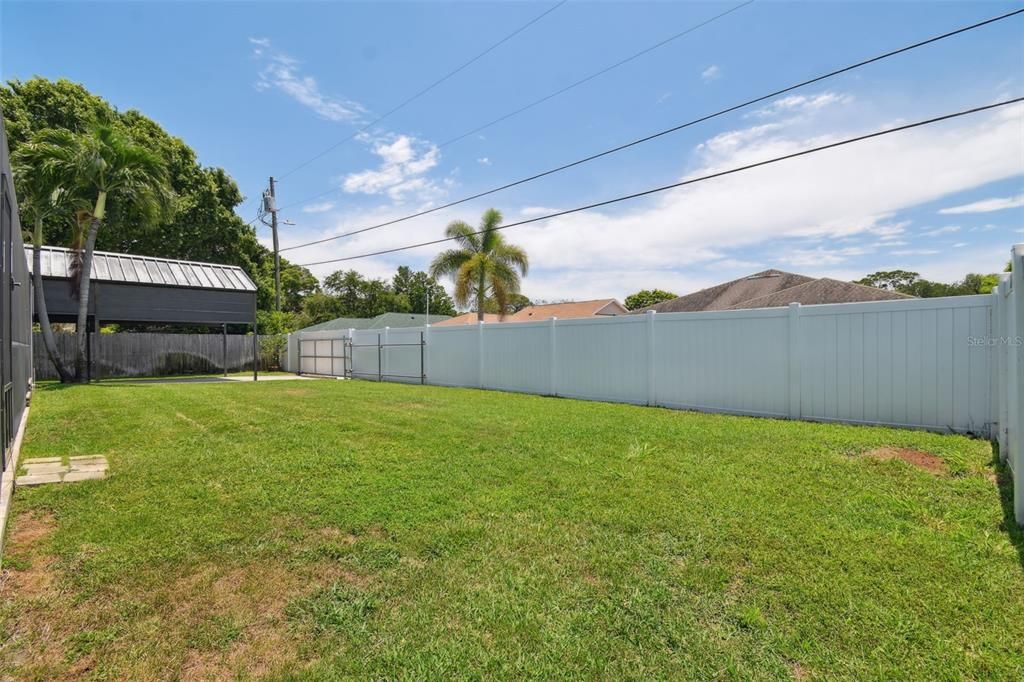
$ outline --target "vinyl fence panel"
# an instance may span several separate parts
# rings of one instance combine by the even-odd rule
[[[936,299],[858,303],[801,307],[800,319],[802,364],[801,416],[805,418],[895,425],[987,434],[995,419],[992,407],[992,347],[971,341],[992,335],[992,296],[986,295]]]
[[[352,338],[351,366],[356,377],[401,381],[417,380],[422,366],[426,383],[732,413],[824,421],[886,425],[975,434],[994,439],[1016,480],[1014,505],[1018,521],[1024,522],[1024,414],[1024,244],[1013,247],[1014,270],[991,295],[920,299],[711,312],[659,314],[428,328],[299,334],[295,346],[300,349],[313,340]],[[302,372],[314,372],[309,363],[301,359]],[[427,344],[419,346],[421,332]],[[338,352],[332,344],[325,352]]]

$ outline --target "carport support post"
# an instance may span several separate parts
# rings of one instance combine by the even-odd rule
[[[253,360],[253,381],[258,381],[259,346],[258,332],[257,313],[256,301],[254,296],[253,309],[253,321],[252,325],[253,333],[253,351],[254,355]]]
[[[100,355],[100,322],[98,316],[93,318],[93,325],[95,336],[95,347],[96,355]],[[102,377],[102,368],[101,363],[97,363],[95,369],[96,381],[99,382]],[[91,357],[89,362],[94,362],[95,358]]]
[[[227,328],[227,323],[222,323],[222,357],[223,359],[222,364],[223,374],[226,378],[228,374],[228,351]]]
[[[92,339],[92,335],[90,332],[90,324],[87,319],[86,328],[86,349],[87,353],[86,374],[87,383],[91,383],[92,379],[92,366],[93,362]]]
[[[1012,447],[1011,460],[1013,464],[1014,484],[1014,504],[1015,518],[1018,524],[1024,525],[1024,440],[1021,436],[1021,428],[1024,423],[1024,359],[1024,346],[1021,345],[1024,340],[1024,243],[1013,245],[1012,254],[1012,300],[1015,326],[1012,337],[1007,340],[1010,352],[1016,359],[1014,371],[1010,376],[1014,397],[1009,406],[1016,411],[1011,419],[1017,433],[1011,438]]]

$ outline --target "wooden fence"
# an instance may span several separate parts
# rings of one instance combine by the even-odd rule
[[[114,333],[90,334],[94,361],[93,378],[107,378],[219,373],[225,371],[234,372],[251,370],[253,362],[253,345],[251,335],[228,335],[225,354],[225,337],[220,334]],[[46,353],[41,334],[37,331],[33,336],[33,361],[37,380],[56,379],[57,375]],[[75,337],[73,333],[56,333],[57,347],[66,367],[73,365]],[[278,368],[278,362],[273,351],[273,337],[261,337],[261,348],[260,370],[264,371]]]

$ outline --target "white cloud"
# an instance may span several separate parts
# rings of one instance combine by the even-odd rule
[[[863,247],[850,247],[839,249],[832,249],[824,247],[813,249],[781,249],[776,258],[778,262],[797,267],[828,266],[837,265],[846,261],[851,257],[863,255],[870,252],[870,249]]]
[[[1012,197],[1000,198],[992,198],[978,201],[963,205],[945,208],[938,211],[941,214],[960,214],[983,213],[1019,207],[1024,206],[1024,194],[1020,194]]]
[[[335,207],[335,203],[330,201],[324,201],[326,202],[315,203],[307,205],[300,210],[305,213],[309,213],[313,214],[318,213],[323,213],[329,211]]]
[[[920,235],[931,237],[954,233],[960,231],[960,226],[945,226],[943,227],[922,231]]]
[[[909,222],[896,217],[902,211],[990,183],[1024,174],[1024,162],[1019,153],[1019,123],[1024,107],[1016,106],[881,138],[689,186],[611,208],[568,215],[508,230],[505,238],[525,248],[531,257],[531,275],[524,280],[524,293],[537,298],[558,299],[624,295],[654,285],[682,294],[775,265],[811,274],[852,280],[869,271],[906,266],[905,257],[918,255],[913,268],[931,279],[953,281],[969,271],[987,271],[1006,258],[1007,248],[958,248],[947,258],[909,238]],[[741,129],[714,137],[739,141],[729,144],[706,142],[678,160],[687,178],[871,131],[877,124],[836,128],[826,136],[819,135],[820,122],[811,118],[803,123],[751,133]],[[298,263],[363,253],[438,237],[448,221],[457,217],[473,223],[487,205],[472,203],[355,237],[291,253],[288,259]],[[314,268],[318,276],[348,266],[369,273],[392,273],[399,263],[423,268],[442,245]],[[327,233],[303,235],[303,241],[389,220],[403,212],[391,206],[368,213],[344,216]],[[534,217],[554,211],[545,205],[526,205],[506,210],[506,216]],[[860,236],[865,244],[837,244],[838,240]]]
[[[373,141],[372,152],[382,160],[378,168],[347,174],[342,181],[344,192],[374,195],[384,194],[395,201],[400,201],[411,195],[421,201],[428,201],[442,195],[445,189],[432,179],[426,177],[426,173],[438,165],[441,153],[436,145],[409,135],[387,134]]]
[[[322,92],[315,77],[301,74],[297,60],[283,53],[271,51],[271,41],[266,38],[249,38],[254,58],[260,59],[264,63],[255,86],[260,90],[279,90],[325,119],[337,122],[355,122],[360,120],[366,110],[359,103],[342,98],[330,96]]]
[[[638,269],[688,268],[720,256],[723,250],[741,250],[790,238],[823,236],[837,238],[858,234],[899,235],[908,224],[891,222],[894,213],[957,192],[1024,173],[1024,163],[1018,151],[1019,118],[1024,108],[1019,106],[953,123],[901,133],[669,191],[642,204],[625,205],[616,211],[594,211],[563,216],[510,231],[506,236],[523,245],[539,267],[589,268],[610,287],[616,286],[600,272],[627,263]],[[843,131],[823,137],[776,129],[724,133],[697,148],[697,166],[687,178],[862,133],[871,127]],[[818,253],[793,252],[791,263],[810,263],[817,255],[834,264],[859,256],[853,251],[836,250]],[[721,144],[722,139],[736,139],[737,143]]]
[[[520,215],[526,218],[530,218],[558,212],[559,209],[541,206],[526,206],[519,210]]]
[[[492,163],[491,160],[487,157],[481,157],[477,159],[477,163],[481,165],[489,166],[493,164]]]
[[[721,77],[721,70],[719,66],[715,65],[711,65],[702,71],[700,75],[701,78],[704,82],[709,83],[718,79]]]
[[[766,106],[753,111],[753,116],[766,117],[784,114],[802,114],[813,113],[826,107],[837,104],[842,105],[850,104],[853,100],[852,95],[828,91],[810,95],[789,95],[775,100]]]
[[[952,248],[962,248],[968,246],[969,244],[965,242],[959,242],[952,245]]]

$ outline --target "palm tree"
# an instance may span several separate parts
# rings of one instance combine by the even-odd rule
[[[44,225],[47,221],[61,217],[69,218],[73,210],[81,205],[72,190],[76,178],[68,175],[66,167],[60,163],[62,151],[73,143],[73,135],[65,131],[40,131],[27,142],[21,145],[13,156],[14,172],[18,187],[19,207],[22,215],[32,226],[33,264],[32,268],[36,310],[46,351],[62,382],[67,383],[71,378],[58,353],[47,311],[41,269],[41,252]]]
[[[446,236],[458,244],[459,248],[449,249],[437,255],[430,265],[430,273],[433,277],[452,276],[455,285],[454,298],[458,306],[466,306],[474,298],[478,320],[484,320],[485,302],[489,296],[495,300],[503,318],[511,296],[519,292],[520,275],[525,276],[529,270],[528,258],[523,248],[507,243],[499,230],[503,215],[497,210],[492,208],[484,212],[479,231],[462,221],[453,221],[446,227]]]
[[[93,254],[98,232],[111,210],[116,210],[122,219],[132,219],[144,224],[155,224],[170,214],[173,194],[169,185],[166,166],[160,157],[110,126],[98,125],[86,134],[69,139],[68,144],[61,148],[57,164],[65,174],[75,177],[79,193],[89,197],[91,210],[77,212],[78,229],[74,246],[76,253],[75,272],[79,306],[76,325],[75,377],[80,381],[84,379],[87,360],[86,356],[87,324]]]

